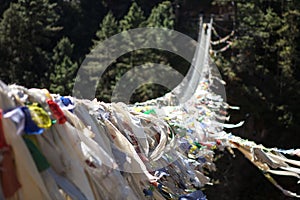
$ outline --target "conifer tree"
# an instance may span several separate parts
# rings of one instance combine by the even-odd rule
[[[119,31],[119,24],[118,22],[111,11],[109,11],[105,17],[103,19],[100,25],[100,29],[96,32],[97,40],[98,41],[102,41],[118,33]],[[97,43],[96,40],[95,42]]]
[[[71,93],[73,88],[74,80],[78,66],[76,62],[72,61],[72,56],[73,52],[74,44],[71,44],[70,40],[68,38],[64,37],[58,43],[56,47],[55,47],[53,51],[54,53],[52,57],[52,61],[54,70],[53,71],[50,75],[50,80],[51,82],[50,87],[50,91],[54,93],[57,93],[63,95],[71,95]]]
[[[174,28],[175,18],[174,11],[172,5],[173,4],[169,1],[164,1],[157,6],[153,8],[149,17],[147,20],[147,26],[152,27],[156,27],[172,29]]]
[[[90,81],[94,81],[97,85],[97,89],[96,96],[100,99],[104,101],[109,102],[110,100],[112,88],[111,88],[114,83],[114,79],[116,72],[116,70],[112,70],[115,66],[114,62],[113,64],[106,69],[106,72],[101,76],[103,77],[94,77],[90,76]],[[119,33],[120,28],[119,27],[119,23],[116,19],[111,11],[109,11],[105,17],[103,19],[99,26],[99,30],[96,33],[97,40],[94,41],[94,45],[93,49],[98,49],[97,45],[105,40],[118,33]],[[102,62],[105,60],[109,59],[110,52],[115,50],[114,44],[115,45],[114,41],[110,40],[110,44],[106,48],[106,50],[107,54],[94,54],[96,62]],[[87,74],[94,74],[95,69],[97,71],[99,66],[97,64],[93,63],[88,63],[88,65],[85,69]]]
[[[174,26],[174,15],[172,5],[169,1],[167,1],[160,4],[152,10],[151,14],[147,20],[142,10],[135,1],[133,2],[126,15],[118,23],[111,12],[109,12],[100,25],[100,29],[96,34],[99,41],[103,41],[119,31],[124,31],[145,26],[161,28],[163,27],[172,29]],[[98,98],[110,101],[110,97],[115,85],[124,74],[135,67],[151,63],[168,64],[168,56],[158,50],[148,49],[139,49],[126,54],[117,59],[116,63],[114,63],[108,68],[106,73],[102,76],[98,86]],[[163,95],[164,91],[161,87],[157,87],[148,84],[139,88],[134,95],[133,101],[141,101]],[[145,41],[146,35],[142,35],[140,37],[131,38],[130,34],[123,33],[123,39],[127,41],[132,41],[132,43],[125,42],[124,44],[129,45],[128,48],[137,43]],[[108,51],[113,51],[113,50],[108,47]],[[103,59],[103,55],[98,55]],[[126,48],[125,46],[119,48]],[[131,80],[135,82],[135,79]]]
[[[245,112],[251,112],[256,122],[262,122],[264,125],[263,129],[270,131],[276,126],[267,127],[268,122],[277,122],[276,127],[289,127],[297,124],[295,120],[299,118],[299,107],[295,100],[299,93],[293,89],[299,87],[299,80],[297,76],[296,66],[299,44],[296,43],[299,33],[299,3],[296,1],[283,2],[271,1],[250,1],[246,3],[236,2],[236,19],[237,23],[236,32],[236,36],[230,54],[225,52],[216,57],[217,63],[221,68],[231,90],[228,92],[228,96],[232,101],[237,103],[244,107]],[[262,132],[261,128],[257,126],[255,132]]]
[[[15,3],[11,3],[9,8],[4,12],[2,20],[0,24],[0,46],[1,50],[5,56],[3,62],[9,76],[7,80],[11,83],[14,82],[29,87],[47,87],[49,83],[48,78],[49,73],[48,72],[50,64],[49,60],[52,52],[52,42],[54,39],[55,34],[58,30],[56,24],[58,17],[54,9],[55,5],[46,0],[20,0]]]
[[[128,30],[134,28],[143,27],[145,23],[146,17],[145,19],[144,13],[141,8],[140,8],[136,2],[133,2],[127,14],[124,16],[122,20],[120,20],[120,25],[123,31],[124,30]]]

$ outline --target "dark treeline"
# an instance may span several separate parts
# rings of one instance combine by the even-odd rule
[[[300,39],[299,35],[300,15],[300,0],[254,0],[248,1],[200,0],[175,0],[171,1],[151,0],[122,0],[118,1],[110,0],[1,0],[0,7],[0,79],[9,84],[14,83],[29,87],[47,88],[52,92],[64,95],[71,94],[74,80],[78,69],[85,57],[97,43],[106,39],[113,35],[122,31],[140,27],[163,27],[177,30],[196,39],[198,32],[198,25],[199,15],[202,14],[207,18],[214,13],[214,29],[213,40],[218,40],[230,34],[226,41],[217,45],[212,45],[215,52],[212,56],[222,75],[227,83],[226,88],[228,102],[241,107],[240,111],[230,113],[232,123],[241,120],[247,121],[241,129],[232,130],[243,137],[254,140],[267,146],[277,146],[281,148],[292,148],[299,147],[300,79]],[[267,183],[257,171],[252,168],[250,164],[242,159],[238,154],[236,160],[229,156],[224,156],[217,162],[220,171],[212,174],[215,180],[220,180],[220,184],[206,188],[209,199],[249,199],[250,195],[254,199],[284,199],[283,195]],[[122,56],[108,68],[104,76],[100,80],[97,91],[97,98],[109,102],[114,86],[123,74],[134,66],[138,66],[144,63],[159,63],[171,66],[183,74],[188,70],[189,64],[178,56],[163,51],[147,49],[130,52]],[[145,100],[159,96],[165,93],[167,89],[153,84],[142,86],[136,90],[132,98],[132,102]],[[286,183],[290,189],[296,191],[295,184],[282,179],[282,183]]]

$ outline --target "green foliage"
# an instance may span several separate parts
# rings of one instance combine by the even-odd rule
[[[50,86],[50,91],[54,93],[57,93],[63,95],[71,95],[71,94],[73,87],[74,77],[75,77],[78,66],[76,62],[72,61],[71,59],[73,52],[74,44],[71,44],[70,40],[67,38],[62,38],[54,49],[53,51],[54,53],[52,57],[53,67],[54,65],[54,70],[50,75],[50,79],[51,83]]]
[[[143,27],[145,23],[145,19],[144,13],[141,8],[140,8],[136,2],[133,2],[127,14],[127,15],[124,16],[123,19],[120,20],[120,26],[122,29],[123,30],[128,30],[134,28]]]
[[[98,41],[102,41],[118,33],[119,31],[119,24],[111,11],[108,12],[108,13],[103,19],[100,25],[100,29],[96,32],[96,34]],[[97,43],[97,41],[94,42]]]
[[[94,47],[92,48],[97,48],[97,45],[101,42],[110,37],[118,33],[119,33],[120,28],[119,27],[119,23],[116,19],[111,11],[109,11],[100,24],[99,29],[96,33],[97,39],[98,40],[94,40]],[[113,84],[112,79],[115,75],[115,71],[108,69],[108,72],[106,73],[101,77],[90,77],[91,81],[95,81],[96,85],[98,83],[97,91],[98,95],[100,93],[97,97],[101,96],[101,99],[107,101],[110,99],[111,93],[111,87]],[[106,51],[108,54],[98,54],[96,55],[96,59],[105,62],[105,60],[109,59],[109,54],[108,52],[112,51],[115,49],[113,47],[107,46],[107,51]],[[94,74],[95,69],[97,72],[99,67],[97,64],[93,63],[89,63],[89,67],[86,67],[87,73],[92,75],[93,74]],[[114,45],[112,42],[110,45]]]
[[[152,10],[151,15],[146,19],[142,10],[135,1],[133,2],[126,15],[118,22],[112,12],[108,12],[100,25],[100,29],[96,33],[98,41],[102,41],[121,31],[124,31],[145,26],[158,27],[173,28],[174,22],[174,16],[171,3],[167,1],[160,4]],[[111,65],[100,79],[97,90],[97,98],[106,101],[110,101],[112,93],[115,88],[115,86],[125,73],[132,70],[136,67],[146,65],[150,67],[149,63],[153,63],[168,64],[168,56],[162,52],[150,49],[141,49],[129,52],[117,59],[116,62]],[[163,95],[166,90],[156,85],[146,84],[138,88],[133,96],[133,101],[141,101],[158,96]],[[135,43],[141,43],[145,42],[145,38],[148,35],[141,35],[138,37],[133,38],[125,32],[123,34],[124,46],[118,46],[118,48],[125,49],[133,48]],[[105,55],[97,55],[97,59],[106,60]],[[127,83],[130,84],[130,81],[137,81],[138,77],[134,77]],[[89,68],[92,72],[92,66],[96,63],[91,63]],[[109,51],[113,51],[114,48],[107,47]],[[120,41],[116,41],[118,45],[123,43]],[[94,44],[98,44],[96,40]],[[162,19],[160,21],[156,18]],[[113,46],[113,40],[111,45]],[[148,75],[149,78],[152,75]]]
[[[8,83],[16,83],[29,87],[50,87],[52,91],[66,94],[70,92],[74,74],[78,66],[90,49],[98,43],[122,31],[140,27],[145,27],[176,28],[188,35],[197,36],[197,21],[200,10],[207,14],[212,7],[208,1],[146,1],[142,0],[136,1],[122,0],[122,5],[118,2],[88,0],[84,1],[44,0],[2,0],[0,4],[0,78]],[[231,50],[218,55],[215,59],[228,83],[228,97],[231,102],[239,104],[244,108],[246,112],[251,112],[260,121],[267,124],[279,123],[285,126],[294,126],[299,118],[298,92],[299,85],[300,43],[299,31],[300,15],[300,2],[296,0],[284,1],[273,0],[269,1],[260,0],[256,1],[234,1],[236,26],[235,37]],[[163,51],[147,49],[130,52],[120,57],[109,67],[99,83],[97,95],[100,99],[109,101],[115,85],[125,73],[138,66],[154,63],[175,66],[182,74],[188,69],[175,57]],[[163,94],[167,90],[148,84],[137,89],[134,95],[134,101],[140,101]],[[228,6],[228,1],[217,0],[213,2],[224,7]],[[152,42],[167,42],[167,38],[155,37]],[[133,42],[143,42],[149,37],[145,34]],[[97,55],[98,59],[107,60],[107,55]],[[132,40],[131,36],[125,34],[124,40]],[[115,50],[107,46],[107,52]],[[93,77],[94,81],[98,81],[99,77]],[[93,66],[86,70],[94,71]]]
[[[71,1],[59,0],[57,1],[59,13],[61,17],[59,21],[59,25],[63,27],[63,29],[59,37],[60,38],[64,36],[67,37],[75,44],[74,49],[74,55],[78,62],[82,61],[87,53],[88,53],[90,48],[93,44],[93,39],[95,39],[95,34],[99,27],[99,23],[103,18],[106,10],[101,1],[90,0],[78,1]]]
[[[5,67],[9,82],[15,82],[24,86],[39,87],[47,87],[48,85],[47,79],[49,67],[48,63],[50,58],[49,51],[52,47],[52,40],[58,29],[56,25],[58,18],[54,8],[56,4],[51,4],[46,0],[20,0],[16,3],[11,3],[9,8],[3,13],[3,19],[0,24],[0,50],[3,54],[2,63]]]
[[[171,2],[169,1],[164,1],[154,8],[153,8],[149,17],[147,20],[147,26],[150,27],[156,27],[174,29],[175,17]]]
[[[231,54],[226,53],[218,55],[216,59],[218,64],[229,82],[228,89],[229,97],[232,102],[240,104],[248,112],[252,113],[257,121],[261,121],[266,129],[270,130],[278,126],[283,126],[287,127],[297,125],[299,109],[298,101],[299,91],[294,89],[299,87],[299,79],[296,74],[296,61],[299,56],[297,49],[300,45],[294,42],[299,39],[299,5],[294,1],[285,2],[273,1],[268,2],[264,1],[252,1],[248,2],[236,2],[236,19],[237,23],[236,32],[236,38],[232,46]]]

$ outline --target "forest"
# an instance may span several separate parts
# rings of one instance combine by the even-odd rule
[[[212,58],[226,83],[227,103],[240,106],[241,110],[229,112],[232,124],[245,119],[245,125],[231,131],[235,134],[269,147],[287,148],[296,148],[300,146],[300,103],[299,99],[300,91],[300,0],[294,0],[174,0],[170,1],[154,0],[75,0],[0,0],[0,80],[8,84],[16,84],[31,88],[47,88],[50,92],[65,95],[71,95],[76,73],[85,57],[98,43],[120,32],[141,27],[155,27],[173,29],[189,36],[196,40],[198,34],[199,16],[203,15],[206,19],[213,15],[214,22],[213,41],[222,41],[222,38],[227,37],[226,42],[220,42],[212,45]],[[262,174],[237,152],[235,159],[226,152],[221,152],[216,162],[218,170],[210,175],[215,181],[215,186],[205,186],[204,190],[209,199],[249,199],[249,195],[254,199],[287,199],[284,195],[265,180]],[[185,75],[190,65],[184,59],[171,53],[154,49],[143,49],[130,52],[118,58],[107,70],[97,86],[97,100],[109,102],[115,85],[123,74],[133,67],[148,63],[158,63],[170,66]],[[138,88],[131,98],[131,102],[139,102],[161,96],[169,90],[156,84],[148,84]],[[300,191],[298,186],[284,178],[279,178],[280,182],[293,191]]]

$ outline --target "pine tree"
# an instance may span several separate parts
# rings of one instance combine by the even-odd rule
[[[93,62],[90,62],[85,68],[87,74],[89,74],[90,80],[91,81],[95,82],[96,85],[97,83],[96,97],[104,101],[109,102],[110,100],[112,89],[111,90],[112,85],[114,85],[113,81],[115,76],[115,70],[111,70],[113,69],[115,65],[114,63],[106,69],[106,72],[100,77],[93,77],[94,72],[98,70],[99,70],[99,65],[98,65]],[[93,49],[98,49],[99,47],[97,45],[105,40],[118,33],[119,33],[120,28],[119,27],[119,23],[116,19],[111,11],[109,11],[105,17],[103,19],[99,26],[99,30],[96,32],[96,36],[97,40],[94,41],[94,45]],[[96,62],[105,62],[105,60],[109,59],[110,53],[115,50],[115,45],[114,41],[110,40],[110,42],[109,46],[106,46],[105,52],[107,52],[107,54],[94,54]]]
[[[102,1],[95,0],[73,1],[60,0],[56,0],[57,6],[56,6],[60,16],[60,20],[58,22],[59,26],[64,27],[60,33],[58,38],[64,37],[68,37],[74,44],[74,55],[78,62],[82,61],[89,50],[93,44],[93,39],[95,39],[95,34],[99,27],[99,23],[104,17],[107,10],[104,6]]]
[[[165,28],[172,29],[174,28],[175,20],[175,16],[171,1],[164,1],[157,6],[153,8],[149,17],[147,20],[147,25],[148,27],[152,27]]]
[[[142,10],[135,1],[133,2],[126,15],[118,23],[110,11],[104,18],[97,33],[97,41],[102,41],[121,31],[124,31],[136,28],[148,26],[160,28],[167,28],[174,29],[174,15],[172,5],[169,1],[167,1],[160,4],[152,10],[151,14],[148,19],[146,19]],[[109,101],[113,90],[120,79],[124,74],[135,67],[143,65],[148,65],[152,63],[168,64],[168,55],[158,50],[148,49],[140,49],[130,52],[129,52],[119,58],[107,69],[105,74],[101,78],[97,90],[97,97],[102,100]],[[156,86],[148,84],[139,88],[134,95],[132,101],[141,101],[163,95],[166,90]],[[140,39],[138,36],[133,37],[125,32],[126,33],[122,33],[122,38],[125,42],[116,41],[119,44],[130,46],[120,46],[117,48],[130,48],[137,43],[146,41],[147,35],[141,35]],[[92,71],[95,64],[91,62],[90,66],[86,69]],[[105,55],[97,55],[97,58],[102,60],[105,59]],[[141,77],[135,76],[130,81],[136,81],[136,79]],[[107,51],[113,51],[115,47],[113,48],[107,47]],[[156,39],[160,42],[163,38],[158,37]],[[114,45],[114,41],[111,41],[112,46]],[[158,41],[149,41],[153,43]],[[150,73],[148,76],[151,77]]]
[[[50,87],[50,91],[54,93],[57,93],[63,95],[71,95],[72,89],[73,89],[74,79],[76,75],[76,71],[78,67],[77,63],[71,60],[73,59],[71,59],[73,52],[74,44],[71,44],[70,40],[69,39],[64,37],[59,41],[57,45],[54,49],[53,51],[54,53],[52,59],[54,71],[50,74],[50,80],[51,82]]]
[[[237,23],[236,32],[236,38],[233,43],[231,52],[218,55],[217,59],[217,63],[223,71],[226,79],[231,90],[228,90],[228,96],[232,101],[237,103],[244,107],[245,112],[251,112],[256,121],[264,124],[264,129],[270,132],[276,127],[287,127],[296,125],[299,118],[299,107],[295,100],[300,93],[294,89],[299,87],[299,81],[296,74],[296,63],[298,55],[297,48],[299,48],[299,44],[295,43],[299,34],[299,6],[296,1],[282,2],[272,1],[250,1],[246,3],[236,2],[236,19]],[[275,122],[276,126],[270,126],[267,122]],[[255,126],[256,132],[261,132],[263,131]]]
[[[1,50],[5,56],[3,62],[10,83],[14,82],[29,87],[47,87],[49,83],[47,80],[48,79],[49,61],[52,51],[52,41],[56,39],[54,37],[59,28],[55,26],[58,19],[58,17],[54,9],[55,5],[48,2],[48,0],[20,0],[16,3],[11,3],[9,8],[3,13],[3,19],[0,24],[0,46]]]
[[[118,33],[119,31],[119,24],[118,22],[111,11],[109,11],[105,17],[103,19],[100,25],[100,29],[96,32],[97,40],[98,41],[102,41]],[[95,43],[97,43],[96,40]]]
[[[142,64],[145,60],[145,53],[144,55],[145,50],[136,50],[123,55],[119,60],[118,58],[118,63],[116,64],[117,72],[116,77],[115,75],[116,82],[120,79],[123,74],[127,71],[138,65]],[[122,31],[126,31],[132,29],[139,28],[145,26],[145,23],[146,19],[142,10],[138,5],[136,2],[133,2],[127,14],[120,21],[120,26]],[[128,46],[123,47],[124,49],[133,47],[135,46],[131,46],[144,41],[144,35],[136,35],[133,39],[130,34],[123,32],[122,34],[123,38],[122,39],[130,42],[125,42]]]
[[[175,20],[175,16],[171,1],[165,1],[160,3],[152,9],[150,14],[145,23],[147,27],[160,28],[174,29]],[[170,65],[170,62],[173,57],[173,55],[168,52],[161,51],[156,49],[144,49],[142,56],[138,56],[137,58],[144,58],[144,62],[138,64],[140,65],[144,64],[146,66],[152,68],[154,64]],[[153,83],[149,83],[141,86],[137,89],[133,95],[132,100],[133,102],[138,101],[144,101],[149,99],[158,97],[163,95],[167,92],[167,88]],[[170,35],[166,37],[166,35],[160,35],[154,30],[155,37],[152,36],[153,32],[149,32],[150,36],[145,35],[144,37],[151,38],[148,42],[160,44],[161,43],[166,44],[170,47],[172,46],[171,42],[172,40]],[[143,76],[152,78],[153,74],[146,74]],[[154,80],[148,80],[151,82]]]
[[[143,27],[145,23],[146,17],[145,19],[144,13],[141,8],[140,8],[136,2],[133,2],[127,14],[124,16],[122,20],[120,20],[120,25],[123,31],[124,30],[128,30],[134,28]]]

